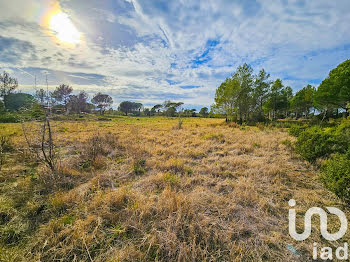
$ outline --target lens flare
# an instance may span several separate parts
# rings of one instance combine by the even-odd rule
[[[55,34],[59,40],[66,43],[73,44],[79,43],[80,39],[80,34],[79,32],[71,21],[67,14],[61,12],[52,16],[49,23],[49,27]]]
[[[74,46],[80,42],[81,42],[82,35],[75,26],[68,15],[63,12],[58,1],[53,1],[48,7],[45,12],[45,15],[42,17],[41,22],[42,27],[49,30],[46,31],[48,35],[53,36],[54,40],[58,42],[64,46],[70,47]]]

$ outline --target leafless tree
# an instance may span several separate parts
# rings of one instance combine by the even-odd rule
[[[17,79],[10,77],[9,73],[8,73],[4,71],[3,74],[0,74],[0,97],[3,98],[7,95],[11,93],[18,87],[18,83]]]
[[[58,158],[56,153],[56,149],[54,144],[53,133],[50,121],[47,115],[44,120],[39,122],[34,122],[28,123],[22,122],[22,128],[26,142],[28,146],[30,151],[36,155],[37,160],[45,164],[55,175],[57,170],[57,160]]]

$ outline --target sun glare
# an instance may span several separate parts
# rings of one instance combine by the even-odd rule
[[[71,21],[67,14],[63,13],[64,12],[59,12],[51,17],[49,24],[50,29],[55,32],[56,37],[61,41],[65,43],[71,44],[75,44],[79,42],[80,42],[80,32],[79,32]]]

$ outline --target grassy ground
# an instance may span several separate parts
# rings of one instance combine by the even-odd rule
[[[327,247],[343,243],[328,243],[321,239],[317,218],[314,220],[312,236],[303,242],[294,241],[288,234],[288,200],[294,198],[297,202],[299,229],[303,229],[303,216],[307,209],[313,206],[335,206],[349,214],[349,209],[330,193],[324,189],[312,167],[298,158],[291,150],[292,139],[285,130],[226,125],[222,119],[184,119],[182,125],[177,118],[134,118],[120,117],[105,121],[69,121],[53,123],[60,159],[58,163],[59,171],[55,177],[43,164],[36,163],[35,157],[26,150],[20,124],[0,124],[0,135],[10,134],[15,148],[8,155],[0,173],[0,260],[5,261],[307,261],[312,259],[312,243],[317,242]],[[330,216],[328,231],[337,231],[337,220]],[[34,131],[36,126],[27,123],[29,130]],[[343,240],[350,239],[348,234]]]

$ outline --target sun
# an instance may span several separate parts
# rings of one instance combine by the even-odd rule
[[[68,15],[62,12],[59,12],[51,17],[49,23],[49,27],[55,34],[58,39],[62,42],[70,44],[76,44],[80,42],[80,39],[81,35],[70,19]]]

